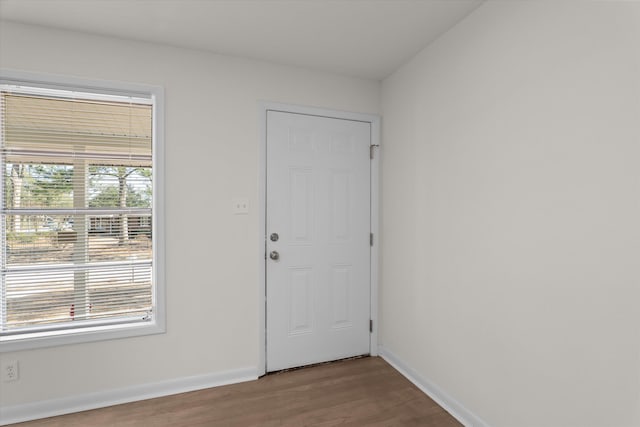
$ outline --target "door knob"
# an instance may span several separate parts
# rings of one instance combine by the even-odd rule
[[[270,240],[274,242],[275,242],[279,240],[279,236],[278,233],[272,233],[270,236]]]
[[[271,251],[270,254],[270,258],[273,260],[278,260],[279,258],[279,253],[276,251]]]

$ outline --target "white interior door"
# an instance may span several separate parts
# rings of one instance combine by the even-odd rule
[[[267,372],[370,353],[369,329],[370,309],[370,165],[371,123],[274,111],[267,111],[267,120],[266,295],[266,356]]]

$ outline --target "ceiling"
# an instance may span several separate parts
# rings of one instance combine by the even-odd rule
[[[0,19],[9,21],[46,26],[127,39],[152,42],[268,61],[377,80],[383,79],[411,58],[425,46],[456,24],[481,4],[483,0],[0,0]]]

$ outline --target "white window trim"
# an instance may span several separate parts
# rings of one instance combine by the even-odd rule
[[[162,333],[166,332],[165,248],[164,181],[164,87],[142,84],[83,79],[72,77],[34,73],[5,69],[0,69],[0,84],[33,86],[51,89],[75,90],[90,93],[125,96],[138,96],[151,99],[153,103],[152,137],[153,145],[153,185],[152,228],[154,233],[152,242],[153,260],[153,268],[152,275],[155,286],[153,304],[154,312],[152,321],[144,323],[117,324],[47,332],[34,333],[0,338],[0,353],[71,344],[92,342]]]

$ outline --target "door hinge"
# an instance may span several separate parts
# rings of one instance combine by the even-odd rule
[[[380,146],[375,144],[374,145],[370,145],[370,159],[374,159],[374,149]]]
[[[373,331],[373,321],[371,318],[369,324],[370,333],[374,332]]]
[[[374,237],[373,233],[370,233],[370,245],[372,248],[374,241]]]

